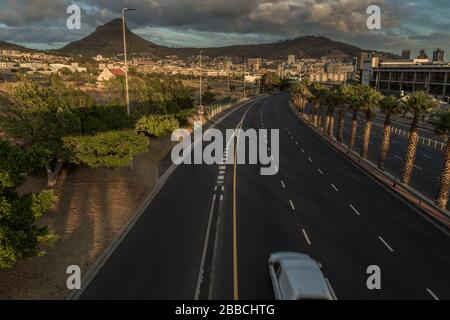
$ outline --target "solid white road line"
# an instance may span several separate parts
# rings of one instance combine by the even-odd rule
[[[324,175],[323,171],[321,169],[317,169],[320,174],[323,175]]]
[[[285,190],[285,187],[286,189],[284,181],[282,179],[281,182],[282,186]]]
[[[394,251],[390,245],[380,236],[378,236],[379,240],[392,252],[394,252]]]
[[[332,188],[337,192],[339,191],[337,187],[333,184],[331,184]]]
[[[289,201],[290,205],[293,211],[294,209],[295,211],[295,208],[293,203],[290,199]]]
[[[330,280],[329,282],[328,278],[325,278],[325,280],[330,290],[332,296],[334,300],[338,300],[338,299],[334,291],[334,290],[331,285]]]
[[[302,229],[303,234],[308,245],[311,245],[311,242],[305,230],[306,229]]]
[[[354,206],[351,204],[349,204],[350,208],[358,215],[360,216],[360,212],[359,214],[358,210],[356,210]]]
[[[439,299],[431,290],[431,289],[428,288],[426,289],[429,294],[436,300],[440,300]]]
[[[195,293],[194,300],[198,300],[199,297],[201,284],[203,280],[204,271],[204,267],[207,249],[208,247],[209,237],[211,226],[213,213],[215,204],[216,196],[217,195],[214,195],[212,201],[208,222],[206,233],[204,241],[202,255],[201,259],[199,272],[197,280],[196,288]]]

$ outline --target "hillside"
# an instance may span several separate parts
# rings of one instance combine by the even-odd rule
[[[333,58],[342,58],[358,56],[363,49],[346,43],[336,41],[320,36],[305,36],[293,39],[281,41],[275,43],[227,46],[223,47],[207,48],[202,49],[205,55],[212,57],[223,56],[243,58],[248,57],[277,58],[286,58],[289,54],[293,54],[300,58],[319,58],[323,56],[327,56]],[[110,22],[97,28],[94,32],[82,39],[71,43],[60,49],[59,52],[70,54],[93,56],[100,54],[107,56],[117,55],[123,53],[122,23],[122,19],[115,19]],[[174,48],[158,45],[140,37],[132,32],[126,26],[128,53],[143,53],[161,57],[169,55],[177,55],[183,57],[197,55],[200,49],[198,48]],[[389,54],[384,55],[391,58],[396,56]]]

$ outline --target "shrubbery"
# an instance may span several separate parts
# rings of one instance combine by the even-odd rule
[[[140,133],[145,133],[146,135],[158,137],[171,133],[175,130],[179,128],[180,124],[176,117],[173,115],[154,115],[148,116],[142,118],[137,122],[136,127],[136,131]]]
[[[120,131],[111,131],[98,133],[94,135],[78,136],[68,137],[64,139],[65,147],[72,154],[70,161],[76,164],[88,166],[92,168],[107,167],[121,167],[130,165],[133,155],[148,151],[149,139],[142,135],[137,133],[133,130],[122,130]]]
[[[32,193],[20,196],[15,189],[22,184],[24,180],[24,174],[30,173],[35,170],[36,166],[41,165],[42,158],[39,152],[32,151],[28,152],[18,147],[11,146],[7,141],[0,141],[0,268],[6,268],[11,267],[20,259],[45,254],[44,250],[56,240],[57,236],[46,227],[37,227],[36,222],[43,214],[55,205],[56,198],[51,190],[46,190],[39,193]]]

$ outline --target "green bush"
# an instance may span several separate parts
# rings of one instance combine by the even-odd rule
[[[178,129],[180,125],[178,119],[173,115],[153,115],[151,116],[142,117],[137,123],[136,126],[136,131],[140,133],[145,133],[146,135],[159,137],[173,132],[174,130]]]
[[[65,147],[72,155],[70,161],[75,164],[84,165],[92,168],[107,167],[121,167],[130,165],[133,155],[139,154],[148,151],[149,139],[143,135],[138,134],[133,130],[123,130],[121,131],[115,131],[103,132],[92,135],[68,137],[64,139]]]
[[[186,109],[181,111],[176,114],[175,113],[175,117],[178,121],[181,127],[187,127],[190,125],[189,120],[191,118],[195,115],[197,114],[197,110],[194,108],[190,109]]]
[[[38,227],[36,224],[37,220],[47,211],[54,207],[56,200],[54,193],[50,190],[46,190],[39,193],[32,193],[20,196],[16,190],[24,180],[23,175],[33,171],[35,167],[39,165],[42,160],[38,153],[34,151],[26,151],[18,147],[15,147],[4,141],[0,141],[0,268],[9,268],[14,266],[15,262],[21,259],[38,255],[43,255],[46,247],[51,245],[58,237],[45,227]]]

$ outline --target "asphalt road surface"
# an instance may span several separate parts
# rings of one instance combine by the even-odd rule
[[[320,263],[323,272],[338,299],[450,299],[450,238],[410,207],[359,170],[324,143],[292,113],[288,105],[289,95],[277,94],[250,102],[235,110],[216,127],[222,130],[228,128],[279,129],[279,172],[272,176],[261,176],[260,165],[180,165],[175,171],[133,227],[81,295],[81,299],[274,299],[268,272],[267,259],[271,253],[279,251],[297,251],[306,253]],[[369,276],[365,271],[373,264],[381,268],[381,290],[369,290],[365,284]],[[224,144],[225,160],[233,156]]]

